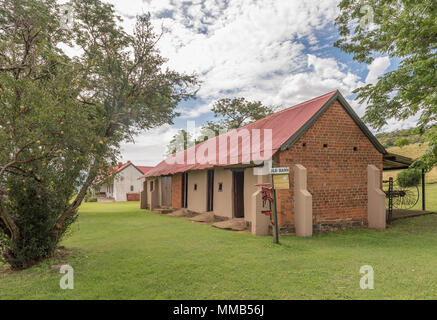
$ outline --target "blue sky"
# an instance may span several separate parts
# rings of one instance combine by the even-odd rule
[[[333,22],[338,14],[337,0],[208,0],[186,1],[162,0],[110,0],[117,12],[124,20],[122,24],[128,32],[132,32],[136,15],[150,12],[156,32],[165,31],[158,45],[163,56],[169,59],[167,66],[180,72],[197,73],[202,83],[197,99],[183,102],[177,107],[182,116],[175,119],[174,124],[153,129],[137,137],[135,145],[125,144],[122,149],[123,160],[129,160],[141,165],[155,165],[163,159],[167,143],[179,128],[186,128],[188,120],[195,120],[197,127],[214,118],[210,110],[213,102],[220,98],[244,97],[250,100],[260,100],[265,104],[285,108],[336,89],[340,90],[360,116],[364,115],[365,107],[354,100],[353,90],[367,83],[374,83],[378,77],[396,66],[395,62],[384,56],[379,57],[370,65],[356,63],[352,57],[332,45],[339,36]],[[414,126],[415,118],[401,123],[391,120],[384,131]]]

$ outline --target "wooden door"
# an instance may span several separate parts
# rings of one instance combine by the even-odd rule
[[[182,199],[182,208],[187,208],[188,206],[188,174],[189,173],[186,172],[182,173],[182,189],[181,193]]]
[[[208,170],[207,192],[207,211],[213,211],[214,207],[213,209],[214,188],[214,170]]]
[[[171,176],[162,176],[161,179],[162,202],[162,206],[169,207],[173,206],[172,205],[172,181]]]
[[[234,217],[237,218],[244,218],[244,171],[234,171],[233,174],[233,180],[234,212]]]

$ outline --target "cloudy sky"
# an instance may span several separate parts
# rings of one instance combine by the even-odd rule
[[[212,103],[219,98],[239,96],[284,108],[336,89],[340,90],[361,117],[366,107],[358,105],[353,99],[352,90],[365,84],[375,82],[380,75],[394,67],[394,62],[387,57],[380,56],[370,65],[356,63],[349,55],[332,46],[339,35],[333,23],[338,13],[337,0],[208,0],[187,1],[167,0],[110,0],[117,12],[123,19],[123,26],[130,33],[135,23],[136,15],[150,12],[157,32],[164,28],[164,35],[158,44],[163,56],[167,57],[169,67],[181,72],[197,72],[202,83],[197,99],[183,103],[177,108],[181,114],[172,126],[164,126],[144,133],[136,138],[136,143],[123,145],[123,161],[129,160],[142,165],[155,165],[162,160],[168,142],[178,129],[186,127],[187,120],[194,120],[198,126],[213,118],[210,108]],[[383,130],[393,130],[414,125],[413,119],[402,123],[392,122]]]

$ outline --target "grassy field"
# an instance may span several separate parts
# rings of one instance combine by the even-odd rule
[[[17,272],[0,271],[0,299],[382,299],[437,299],[437,215],[432,215],[396,221],[384,232],[362,229],[333,232],[328,234],[319,234],[307,239],[290,236],[281,238],[281,245],[273,245],[271,237],[262,237],[216,229],[208,225],[193,223],[185,219],[159,215],[138,209],[138,203],[88,203],[81,206],[79,222],[75,225],[71,236],[62,243],[73,252],[70,256],[45,262],[28,270]],[[50,265],[59,263],[69,263],[74,269],[74,290],[60,290],[59,281],[62,276],[58,271],[50,270]],[[359,283],[361,275],[359,271],[362,265],[372,265],[375,272],[375,290],[360,290]],[[437,212],[437,203],[434,197],[430,203]],[[432,185],[430,191],[437,193],[437,185]]]

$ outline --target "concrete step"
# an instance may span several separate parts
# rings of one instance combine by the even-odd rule
[[[212,226],[217,228],[235,231],[241,231],[248,230],[248,225],[246,221],[242,218],[234,218],[236,219],[231,219],[214,223]]]
[[[215,217],[213,212],[206,212],[195,216],[192,218],[190,218],[191,221],[200,222],[213,222],[215,221]]]
[[[174,210],[171,208],[157,208],[153,209],[153,212],[160,214],[168,214],[173,212]]]
[[[193,217],[199,214],[186,209],[174,209],[176,210],[169,214],[169,216],[180,217],[192,218]]]

